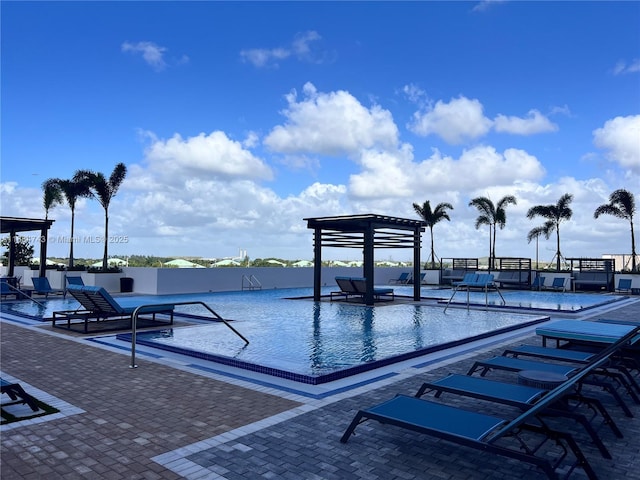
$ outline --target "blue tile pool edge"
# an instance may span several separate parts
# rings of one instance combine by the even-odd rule
[[[136,344],[142,345],[219,364],[268,375],[310,385],[320,385],[356,375],[362,373],[436,352],[456,347],[479,340],[525,328],[548,321],[551,317],[545,316],[522,323],[482,333],[478,335],[436,345],[379,360],[316,376],[297,373],[273,367],[264,366],[219,355],[186,349],[169,345],[161,344],[142,338],[145,334],[150,335],[158,333],[168,329],[155,330],[136,334]],[[131,343],[131,333],[123,333],[115,335],[117,340]]]

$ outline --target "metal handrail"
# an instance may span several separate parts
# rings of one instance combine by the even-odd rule
[[[171,307],[187,305],[200,305],[204,307],[215,316],[214,317],[222,322],[244,341],[245,345],[250,344],[248,340],[234,328],[222,317],[204,302],[200,301],[191,301],[187,302],[183,302],[162,304],[148,304],[137,306],[132,315],[132,330],[131,339],[132,343],[131,348],[131,363],[129,368],[137,368],[135,361],[136,329],[137,331],[137,320],[140,313],[144,313],[144,310],[153,308],[155,311],[159,307]]]
[[[3,282],[8,286],[10,290],[13,290],[19,293],[24,297],[32,301],[38,305],[42,307],[46,306],[42,303],[34,299],[31,294],[28,293],[12,285],[8,282]]]

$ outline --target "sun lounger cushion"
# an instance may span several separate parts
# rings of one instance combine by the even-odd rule
[[[566,340],[576,340],[600,343],[612,343],[628,333],[635,328],[631,325],[613,324],[586,321],[566,320],[558,320],[546,326],[536,328],[536,334],[548,338],[556,338]]]

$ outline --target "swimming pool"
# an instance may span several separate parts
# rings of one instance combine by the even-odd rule
[[[462,343],[547,320],[547,316],[459,309],[445,313],[441,307],[410,302],[380,305],[370,307],[360,304],[337,302],[315,302],[310,299],[295,299],[285,298],[309,294],[309,290],[288,290],[260,291],[248,293],[213,294],[210,304],[225,318],[234,319],[233,326],[251,342],[247,345],[222,324],[218,323],[166,329],[152,332],[137,332],[137,342],[144,345],[309,384],[321,384]],[[130,343],[131,334],[120,334],[119,339]],[[196,315],[198,307],[189,307],[188,312]]]

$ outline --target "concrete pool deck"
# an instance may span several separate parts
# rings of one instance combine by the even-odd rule
[[[2,449],[0,473],[3,480],[36,478],[223,479],[286,478],[297,479],[376,479],[449,478],[453,479],[540,478],[542,473],[526,465],[486,455],[400,429],[371,422],[360,427],[347,445],[338,441],[357,410],[380,402],[400,393],[413,394],[424,380],[439,378],[451,372],[466,372],[475,357],[485,358],[504,347],[494,345],[418,369],[407,369],[403,374],[322,398],[306,397],[174,364],[164,364],[149,357],[138,357],[139,369],[129,369],[125,354],[78,337],[53,331],[47,326],[35,326],[3,321],[1,327],[1,371],[21,382],[27,391],[43,392],[60,401],[61,414],[7,425],[0,428]],[[626,419],[618,407],[605,403],[625,436],[619,440],[605,428],[600,432],[614,459],[604,460],[590,442],[579,436],[579,442],[601,478],[640,479],[640,406],[628,402],[636,418]],[[606,311],[606,319],[640,320],[640,301]],[[537,341],[532,335],[525,341]]]

